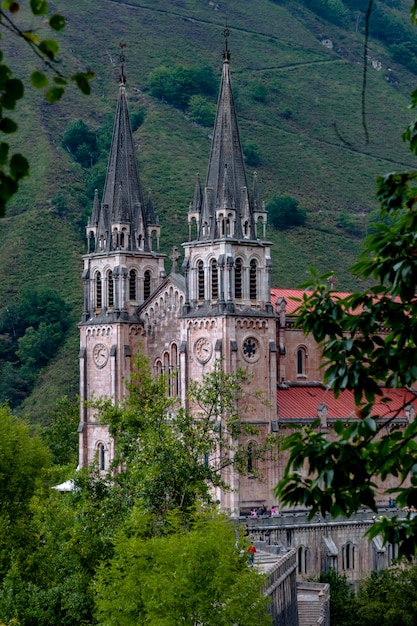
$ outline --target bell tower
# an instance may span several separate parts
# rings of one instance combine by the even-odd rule
[[[221,82],[206,181],[203,190],[198,176],[192,203],[188,213],[190,240],[183,244],[185,255],[183,266],[186,284],[182,321],[183,352],[187,352],[188,380],[199,380],[214,367],[215,362],[220,359],[224,370],[235,373],[240,367],[248,373],[249,381],[247,391],[250,398],[250,410],[240,417],[255,427],[259,434],[242,442],[248,449],[248,478],[242,478],[232,473],[224,477],[233,490],[220,495],[222,507],[236,512],[241,508],[272,504],[272,489],[276,482],[272,469],[265,468],[265,480],[262,484],[250,476],[254,448],[271,432],[276,418],[276,316],[270,301],[271,243],[265,240],[267,214],[260,200],[257,177],[255,172],[251,191],[248,186],[230,77],[230,54],[228,48],[229,31],[226,27]]]
[[[116,402],[122,398],[125,392],[125,381],[129,378],[132,357],[138,347],[138,340],[142,332],[137,310],[158,286],[164,278],[164,256],[159,251],[160,228],[156,219],[151,195],[145,203],[140,182],[128,109],[126,93],[126,78],[124,74],[123,55],[117,106],[103,195],[100,204],[97,189],[94,198],[92,214],[86,229],[88,245],[87,254],[83,257],[84,265],[82,276],[84,291],[84,301],[82,318],[79,324],[80,334],[80,397],[79,466],[89,466],[97,457],[100,469],[107,469],[114,453],[113,444],[106,426],[97,422],[94,409],[86,403],[102,397],[110,398]]]

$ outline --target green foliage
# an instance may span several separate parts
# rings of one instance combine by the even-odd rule
[[[307,216],[306,210],[300,207],[298,200],[288,195],[284,195],[282,196],[275,196],[267,205],[267,209],[269,217],[269,221],[276,229],[285,230],[295,226],[304,226]]]
[[[145,538],[141,532],[121,534],[116,541],[115,555],[110,564],[101,568],[96,580],[97,597],[96,602],[98,623],[108,626],[115,624],[126,626],[138,624],[172,626],[176,624],[215,626],[235,624],[246,626],[271,624],[271,618],[267,613],[267,600],[262,594],[264,579],[255,569],[249,567],[243,543],[237,544],[235,530],[231,523],[221,516],[205,513],[196,517],[190,529],[174,528],[170,534],[159,537]]]
[[[269,91],[267,86],[264,83],[260,82],[256,82],[252,84],[251,89],[251,95],[254,100],[258,102],[266,102]]]
[[[196,95],[191,96],[189,103],[188,112],[191,119],[199,124],[203,126],[210,127],[214,125],[216,111],[216,107],[214,103],[209,101],[207,98],[196,94]]]
[[[348,233],[355,236],[361,236],[363,233],[363,228],[360,222],[360,218],[356,215],[345,211],[342,211],[339,215],[337,221],[337,226],[344,229]]]
[[[66,396],[57,401],[54,410],[49,417],[49,424],[43,428],[41,435],[43,440],[51,451],[53,463],[57,465],[76,467],[78,456],[78,439],[79,411],[79,399],[71,400]]]
[[[341,422],[335,424],[336,439],[330,443],[316,428],[306,428],[290,436],[283,444],[291,455],[283,478],[275,493],[287,504],[301,502],[310,507],[312,515],[317,511],[350,516],[364,505],[377,512],[377,479],[382,485],[389,476],[395,486],[385,489],[386,498],[393,497],[399,507],[417,507],[416,449],[417,420],[412,421],[402,430],[387,431],[382,409],[376,409],[375,402],[381,396],[380,381],[390,388],[411,387],[417,379],[416,351],[417,319],[415,308],[415,295],[417,291],[417,252],[416,171],[401,173],[394,172],[378,179],[377,194],[381,207],[381,222],[366,238],[362,255],[351,271],[361,281],[372,280],[370,288],[337,299],[325,283],[328,276],[320,278],[314,271],[302,299],[297,324],[307,334],[311,333],[322,349],[325,382],[333,389],[336,397],[345,389],[353,391],[356,407],[356,418],[346,425]],[[382,517],[367,531],[370,538],[380,534],[385,541],[399,544],[400,555],[411,559],[417,552],[417,520],[412,514],[389,519]],[[414,153],[417,149],[416,124],[413,120],[404,135]],[[298,471],[308,463],[308,473],[303,475]],[[416,96],[414,92],[411,108],[416,107]]]
[[[302,4],[304,4],[318,15],[338,25],[346,25],[349,15],[349,13],[342,0],[300,0]]]
[[[153,376],[147,359],[140,355],[128,386],[129,394],[120,408],[107,401],[98,405],[102,421],[109,425],[110,431],[116,442],[116,466],[122,465],[127,469],[115,479],[123,489],[140,500],[145,510],[151,513],[160,524],[169,510],[177,510],[188,516],[202,504],[211,504],[214,487],[229,488],[223,477],[226,467],[234,466],[237,471],[246,471],[246,450],[237,443],[237,435],[246,432],[256,435],[256,429],[241,423],[237,411],[242,409],[248,403],[243,390],[248,378],[241,370],[236,375],[223,372],[219,362],[213,372],[205,376],[201,384],[195,382],[189,387],[188,402],[195,410],[193,415],[179,406],[178,398],[172,394],[177,374],[169,378],[165,376]],[[270,442],[264,446],[257,446],[257,458],[261,458]],[[221,447],[223,453],[219,458],[218,451]]]
[[[190,103],[191,97],[198,94],[202,94],[208,96],[212,96],[216,93],[217,83],[212,68],[208,66],[193,69],[177,65],[172,67],[161,66],[152,71],[148,78],[147,85],[151,95],[183,110],[187,108]]]
[[[0,580],[9,566],[13,554],[16,556],[27,548],[29,509],[31,498],[41,486],[45,471],[49,464],[49,453],[38,435],[33,435],[27,423],[13,417],[8,407],[0,406],[0,424],[2,436],[0,440]]]
[[[417,570],[416,566],[406,568],[398,566],[378,573],[374,572],[362,585],[357,599],[358,615],[357,626],[410,626],[415,623],[415,609],[417,601]]]
[[[20,3],[16,1],[5,0],[0,11],[0,24],[18,38],[22,38],[32,50],[35,56],[42,60],[45,68],[52,71],[54,84],[50,86],[50,80],[44,71],[34,70],[30,76],[30,82],[33,87],[44,90],[45,100],[50,103],[55,102],[61,98],[64,93],[67,80],[61,72],[57,64],[57,57],[59,49],[58,43],[53,39],[40,39],[35,29],[25,30],[19,27],[12,17],[20,11]],[[9,156],[9,144],[4,141],[0,141],[0,218],[4,215],[7,202],[17,192],[20,180],[29,175],[29,165],[27,159],[18,153]],[[0,133],[9,134],[16,132],[18,127],[15,121],[4,115],[4,110],[14,110],[17,102],[24,97],[24,88],[22,80],[13,77],[10,68],[3,61],[3,55],[0,50]],[[84,94],[90,94],[90,87],[89,82],[94,76],[92,72],[78,72],[70,77]],[[47,0],[30,0],[30,11],[35,16],[44,16],[49,10]],[[65,19],[62,15],[54,14],[49,18],[48,25],[50,29],[56,32],[62,30],[65,26]]]
[[[62,141],[62,146],[67,149],[76,161],[86,168],[91,167],[96,161],[98,157],[97,142],[96,133],[92,130],[80,119],[78,119],[70,124],[67,128]]]
[[[185,109],[188,106],[191,96],[196,93],[197,88],[192,71],[182,66],[177,66],[170,68],[164,66],[160,66],[151,72],[148,79],[148,88],[152,96],[160,99],[181,109]]]
[[[55,291],[48,289],[28,289],[22,293],[21,300],[5,307],[0,316],[0,367],[1,371],[0,388],[0,401],[8,401],[13,407],[18,405],[24,398],[30,390],[40,369],[54,357],[65,336],[69,323],[65,303]]]
[[[320,582],[330,584],[330,614],[331,626],[358,626],[359,622],[359,618],[356,600],[352,587],[348,582],[345,576],[340,575],[332,568],[320,576]]]
[[[130,117],[132,130],[134,132],[142,125],[145,119],[146,113],[145,108],[142,107],[131,113]]]
[[[245,143],[243,146],[243,151],[246,164],[250,167],[256,167],[260,165],[261,161],[260,151],[259,147],[257,143]]]

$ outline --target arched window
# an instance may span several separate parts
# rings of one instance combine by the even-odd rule
[[[350,570],[355,568],[355,547],[352,543],[348,542],[343,548],[342,554],[343,558],[342,566],[344,570]]]
[[[300,546],[297,551],[297,558],[298,572],[299,574],[303,574],[307,573],[307,550],[304,546]]]
[[[108,306],[113,308],[114,304],[114,281],[112,271],[108,271]]]
[[[241,299],[242,297],[242,260],[241,258],[237,258],[235,262],[235,273],[234,271],[235,277],[234,275],[235,281],[235,298],[237,299]]]
[[[98,447],[98,462],[99,468],[102,472],[106,469],[106,465],[105,450],[104,444],[100,443]]]
[[[198,300],[204,300],[205,296],[204,274],[204,266],[203,261],[200,260],[197,265],[198,283]]]
[[[135,301],[137,298],[137,274],[135,270],[131,270],[129,274],[129,299]]]
[[[120,234],[120,247],[123,248],[124,248],[125,244],[125,233],[123,232],[121,233]]]
[[[214,258],[211,262],[211,270],[212,292],[212,299],[217,301],[218,297],[218,271],[217,262]]]
[[[256,461],[257,457],[256,452],[257,448],[255,442],[250,442],[247,447],[247,471],[249,475],[253,475],[256,469]]]
[[[179,383],[178,360],[178,349],[176,344],[172,344],[171,349],[171,385],[172,395],[179,395]]]
[[[95,250],[95,236],[93,231],[90,231],[89,236],[88,247],[88,251],[90,252],[94,252]]]
[[[252,259],[250,263],[250,277],[249,281],[250,285],[250,299],[252,300],[256,300],[257,298],[257,265],[256,260]]]
[[[305,348],[301,347],[299,347],[297,351],[297,375],[300,376],[305,376],[306,374],[306,353]]]
[[[101,276],[100,272],[97,272],[96,277],[96,307],[97,309],[101,309],[102,305],[102,287]]]
[[[148,299],[151,293],[151,272],[147,269],[144,274],[144,300]]]

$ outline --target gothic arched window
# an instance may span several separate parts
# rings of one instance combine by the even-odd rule
[[[99,469],[102,471],[106,469],[105,464],[106,466],[105,450],[105,446],[101,442],[98,446],[98,459]]]
[[[297,551],[297,558],[298,572],[299,574],[303,574],[307,573],[307,550],[304,546],[300,546]]]
[[[355,547],[352,543],[348,542],[343,548],[342,555],[343,553],[343,559],[342,566],[344,570],[350,570],[355,568]]]
[[[306,374],[306,351],[304,347],[299,347],[297,350],[297,375],[300,376],[305,376]]]
[[[247,447],[247,471],[249,475],[252,475],[256,469],[256,451],[257,447],[255,442],[250,442]]]
[[[214,258],[211,262],[211,271],[212,293],[212,298],[213,300],[217,300],[219,296],[218,289],[218,271],[217,262]]]
[[[235,281],[235,298],[237,299],[241,299],[242,297],[242,260],[241,258],[237,258],[235,262],[235,270],[234,275]]]
[[[144,300],[148,299],[151,293],[151,272],[147,269],[144,274]]]
[[[256,300],[257,298],[257,265],[256,260],[252,259],[250,263],[250,274],[249,278],[250,288],[250,299],[252,300]]]
[[[197,265],[198,285],[198,300],[204,300],[205,296],[204,271],[204,266],[203,261],[200,260]]]
[[[102,287],[101,276],[100,272],[97,272],[96,277],[96,307],[97,309],[101,309],[102,305]]]
[[[112,271],[108,271],[108,306],[113,308],[114,304],[114,281]]]
[[[131,270],[129,274],[129,299],[135,301],[137,298],[137,274],[135,270]]]

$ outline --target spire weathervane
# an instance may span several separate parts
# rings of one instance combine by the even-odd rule
[[[230,59],[230,53],[228,49],[228,38],[230,35],[230,30],[227,25],[227,19],[226,21],[226,25],[224,31],[223,31],[225,39],[225,49],[223,53],[223,58],[224,62],[228,62]]]
[[[123,50],[126,46],[128,44],[121,42],[119,44],[120,52],[119,56],[119,60],[121,67],[120,81],[120,85],[123,86],[126,84],[126,77],[124,73],[124,69],[125,57]]]

